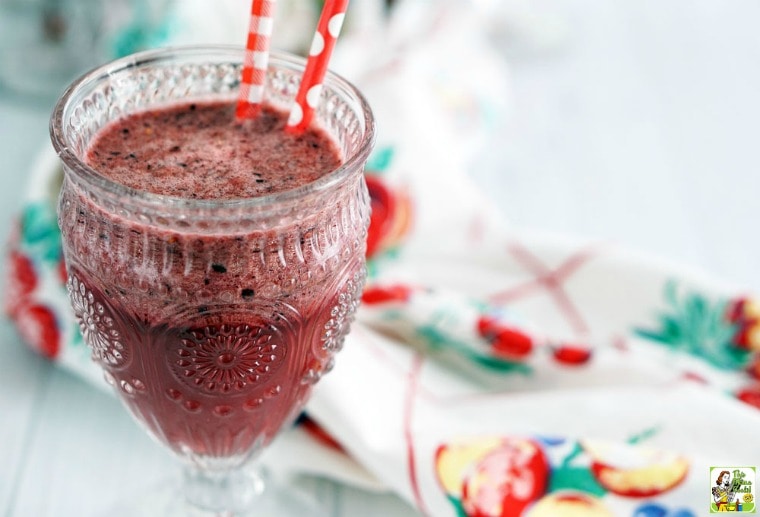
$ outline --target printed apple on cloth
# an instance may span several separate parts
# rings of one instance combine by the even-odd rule
[[[348,34],[334,64],[365,92],[378,118],[378,143],[366,170],[373,211],[368,241],[369,275],[362,303],[334,370],[318,384],[300,426],[279,438],[261,460],[293,471],[323,475],[367,488],[392,490],[425,515],[438,517],[585,516],[686,517],[707,514],[711,486],[708,477],[710,465],[760,465],[760,303],[750,294],[697,272],[607,243],[580,242],[568,237],[527,232],[504,222],[499,211],[468,177],[468,166],[488,135],[488,121],[505,113],[506,72],[498,58],[475,37],[475,20],[442,6],[433,18],[409,1],[397,5],[429,23],[389,25],[383,45],[373,45],[366,34]],[[9,251],[5,309],[30,347],[98,386],[105,386],[69,310],[54,210],[61,175],[53,155],[47,150],[34,169],[24,211],[20,214]],[[452,61],[469,60],[471,74],[453,77],[444,72]]]

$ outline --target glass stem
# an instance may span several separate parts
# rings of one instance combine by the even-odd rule
[[[193,466],[184,466],[183,493],[188,504],[200,510],[220,515],[236,515],[250,510],[255,500],[264,491],[264,482],[259,472],[249,466],[226,470],[211,470],[203,469]]]

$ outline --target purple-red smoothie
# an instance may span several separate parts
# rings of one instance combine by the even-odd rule
[[[61,217],[69,276],[69,294],[83,334],[95,357],[105,368],[107,380],[119,389],[130,410],[159,438],[180,454],[198,459],[242,457],[268,442],[302,407],[314,382],[330,367],[333,354],[342,344],[363,284],[363,256],[367,217],[357,179],[339,187],[328,196],[306,201],[290,213],[240,214],[240,223],[208,219],[162,221],[159,217],[141,219],[106,209],[83,194],[62,200],[67,209]],[[284,133],[285,114],[268,107],[256,120],[235,122],[233,105],[197,103],[133,115],[104,127],[92,141],[87,157],[88,164],[106,179],[154,194],[215,200],[258,197],[307,185],[338,167],[342,159],[337,146],[325,132],[316,129],[299,136]]]
[[[148,112],[136,115],[107,127],[97,138],[87,154],[87,163],[113,181],[134,188],[159,194],[183,197],[211,199],[247,198],[288,190],[308,183],[335,169],[341,162],[340,151],[324,132],[314,129],[301,135],[289,135],[284,132],[286,120],[285,114],[266,105],[259,116],[251,120],[236,121],[233,104],[182,104],[159,112]]]

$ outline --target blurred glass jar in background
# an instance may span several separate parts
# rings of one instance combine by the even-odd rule
[[[89,69],[105,61],[143,49],[160,45],[169,34],[169,0],[0,0],[0,88],[42,102],[52,102],[72,79]]]

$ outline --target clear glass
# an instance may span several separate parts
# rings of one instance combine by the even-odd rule
[[[194,47],[159,50],[138,54],[105,65],[79,79],[62,95],[51,118],[51,139],[63,162],[65,176],[59,201],[59,219],[68,274],[68,292],[81,332],[104,376],[143,427],[185,463],[185,500],[192,508],[243,516],[249,507],[262,507],[262,482],[247,465],[301,411],[315,383],[329,371],[349,329],[365,279],[365,253],[370,204],[362,171],[374,141],[374,121],[366,100],[350,83],[332,73],[326,78],[315,121],[331,135],[343,153],[343,166],[298,189],[249,199],[203,200],[155,195],[116,184],[95,173],[83,160],[93,136],[109,122],[138,112],[181,102],[236,99],[244,50],[230,47]],[[272,53],[264,95],[269,103],[287,109],[296,93],[305,62],[298,57]]]

